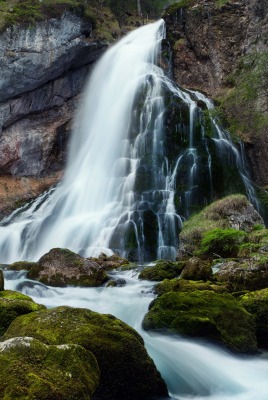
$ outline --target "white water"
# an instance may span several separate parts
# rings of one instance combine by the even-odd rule
[[[104,287],[98,288],[50,288],[36,282],[25,279],[24,273],[11,272],[4,272],[6,289],[19,290],[31,296],[36,302],[52,307],[63,305],[78,307],[89,308],[97,312],[113,314],[133,327],[143,336],[148,352],[152,357],[166,382],[172,398],[183,400],[188,399],[201,400],[268,400],[268,355],[265,360],[260,357],[240,358],[229,354],[224,351],[205,342],[200,343],[173,336],[165,336],[158,334],[149,334],[141,329],[141,323],[150,303],[154,297],[152,293],[152,283],[137,280],[137,272],[131,271],[124,273],[115,273],[115,278],[124,278],[128,284],[123,287],[108,288]]]

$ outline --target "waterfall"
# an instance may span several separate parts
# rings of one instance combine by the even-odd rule
[[[62,183],[2,220],[0,224],[0,246],[1,262],[8,263],[19,260],[36,260],[53,247],[68,248],[85,256],[96,256],[103,252],[109,255],[115,252],[134,261],[154,260],[158,258],[175,259],[179,233],[184,219],[210,202],[215,198],[229,193],[231,182],[235,190],[246,191],[252,199],[254,193],[238,151],[214,119],[210,118],[213,127],[208,130],[203,109],[211,110],[212,102],[197,92],[184,90],[173,83],[161,68],[161,43],[165,35],[164,21],[159,21],[133,31],[108,50],[97,64],[90,78],[75,119],[66,171]],[[232,179],[222,175],[230,167]]]

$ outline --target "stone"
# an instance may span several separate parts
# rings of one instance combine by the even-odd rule
[[[171,279],[176,277],[179,276],[185,264],[182,262],[176,262],[161,260],[160,260],[153,266],[144,268],[144,269],[139,275],[139,279],[141,279],[153,281],[161,281],[165,279]]]
[[[85,309],[66,307],[60,307],[52,309],[33,313],[26,316],[17,318],[9,328],[5,335],[4,340],[19,336],[33,337],[48,345],[63,345],[76,344],[93,353],[96,358],[100,372],[100,384],[94,395],[94,399],[103,400],[145,400],[153,398],[167,397],[167,391],[166,386],[155,366],[144,347],[143,339],[135,330],[111,315],[104,315]]]
[[[219,282],[225,283],[230,291],[234,292],[244,290],[256,290],[268,287],[268,259],[267,257],[260,261],[248,260],[244,260],[240,262],[234,261],[229,261],[223,262],[219,270],[215,275],[215,279]]]
[[[33,301],[30,297],[20,293],[14,291],[6,290],[2,290],[0,293],[0,336],[3,335],[6,330],[12,321],[19,316],[39,310],[45,309],[46,307],[38,304]]]
[[[68,285],[89,287],[92,286],[100,286],[108,280],[106,272],[98,263],[82,257],[79,255],[67,249],[56,248],[51,250],[39,259],[39,261],[32,266],[28,273],[28,277],[39,281],[47,285],[59,287],[64,287]]]
[[[210,263],[200,259],[200,258],[196,257],[192,257],[187,261],[186,265],[182,271],[181,276],[182,279],[198,281],[203,280],[203,281],[212,280],[213,276],[212,269]]]
[[[77,344],[49,345],[43,343],[38,340],[31,337],[15,337],[0,343],[0,378],[1,382],[0,389],[0,398],[5,399],[10,398],[14,399],[23,398],[70,400],[80,399],[83,400],[90,400],[98,385],[99,381],[99,370],[96,359],[93,354]]]
[[[235,352],[248,353],[253,353],[257,351],[257,346],[255,330],[254,317],[246,311],[232,295],[225,293],[220,294],[210,290],[196,290],[189,292],[169,292],[165,293],[155,300],[150,306],[149,312],[145,315],[142,326],[146,330],[163,330],[179,334],[188,337],[196,337],[214,341],[220,343]]]
[[[251,292],[245,294],[240,297],[240,301],[244,308],[255,317],[256,328],[256,332],[258,344],[258,347],[267,349],[268,347],[268,288]]]

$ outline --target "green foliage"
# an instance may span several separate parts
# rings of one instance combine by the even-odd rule
[[[201,254],[211,256],[215,255],[219,255],[222,257],[235,257],[237,254],[239,249],[239,245],[243,242],[246,236],[246,233],[232,228],[228,229],[223,229],[217,228],[210,231],[204,233],[198,253]]]

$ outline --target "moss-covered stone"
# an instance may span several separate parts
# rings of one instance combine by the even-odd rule
[[[0,268],[0,291],[3,291],[4,289],[4,277],[3,272]]]
[[[47,285],[59,287],[63,287],[68,285],[89,287],[100,286],[108,280],[108,277],[104,268],[101,267],[97,262],[84,258],[68,249],[55,248],[51,250],[39,259],[38,263],[34,263],[28,273],[28,277],[39,281]]]
[[[209,261],[205,261],[197,257],[191,257],[187,262],[181,274],[181,278],[190,280],[194,280],[198,281],[203,280],[203,281],[212,280],[212,275],[213,275],[212,271],[211,264]]]
[[[29,297],[20,293],[8,290],[3,290],[5,291],[0,291],[0,336],[3,335],[12,321],[19,316],[43,309],[45,309],[45,306],[37,304]]]
[[[155,292],[160,296],[165,293],[172,292],[191,292],[196,290],[201,291],[206,290],[210,290],[214,291],[218,293],[224,293],[228,292],[227,288],[223,285],[219,285],[209,282],[199,281],[195,281],[180,279],[174,279],[170,280],[166,279],[160,283],[155,286]]]
[[[0,373],[0,398],[6,400],[10,399],[75,400],[90,400],[99,382],[99,371],[96,359],[93,354],[82,347],[78,345],[72,344],[58,346],[52,345],[48,346],[35,339],[28,337],[18,337],[0,343],[0,362],[1,366]]]
[[[47,344],[67,344],[72,343],[80,345],[94,354],[97,360],[101,374],[100,385],[96,392],[96,399],[101,400],[146,400],[155,396],[167,395],[167,390],[165,385],[143,345],[143,340],[135,330],[111,315],[102,315],[86,309],[79,309],[67,307],[60,307],[54,309],[33,313],[16,319],[10,326],[5,335],[5,339],[19,336],[31,336]]]
[[[7,270],[19,271],[24,270],[30,271],[30,269],[35,267],[37,263],[33,262],[23,261],[19,261],[12,264],[8,265]]]
[[[169,292],[164,294],[155,300],[143,321],[143,326],[145,330],[154,329],[163,329],[172,331],[184,335],[194,337],[200,337],[219,342],[236,352],[248,353],[256,351],[257,347],[256,343],[255,326],[253,316],[246,311],[232,295],[228,294],[219,294],[212,291],[204,290],[205,291],[181,292]]]
[[[234,261],[228,261],[223,263],[220,269],[214,276],[218,282],[225,283],[231,292],[234,292],[246,290],[256,290],[266,288],[268,287],[268,257],[260,257],[260,259],[254,260],[249,259],[241,260],[240,262]]]
[[[268,348],[268,288],[260,290],[253,292],[247,293],[242,296],[240,300],[245,309],[252,314],[255,318],[257,339],[259,347]]]
[[[153,281],[161,281],[165,279],[171,279],[177,277],[181,272],[185,264],[182,262],[176,262],[160,260],[158,261],[157,261],[156,265],[149,267],[145,268],[139,275],[139,279],[141,279]]]
[[[180,234],[180,247],[179,251],[181,256],[188,253],[192,254],[200,248],[201,242],[202,239],[207,232],[215,229],[219,229],[223,230],[234,229],[248,233],[254,231],[254,227],[257,225],[264,227],[263,221],[259,214],[255,211],[253,207],[243,195],[231,195],[214,202],[205,208],[200,212],[192,216],[189,220],[185,222],[182,230]]]

